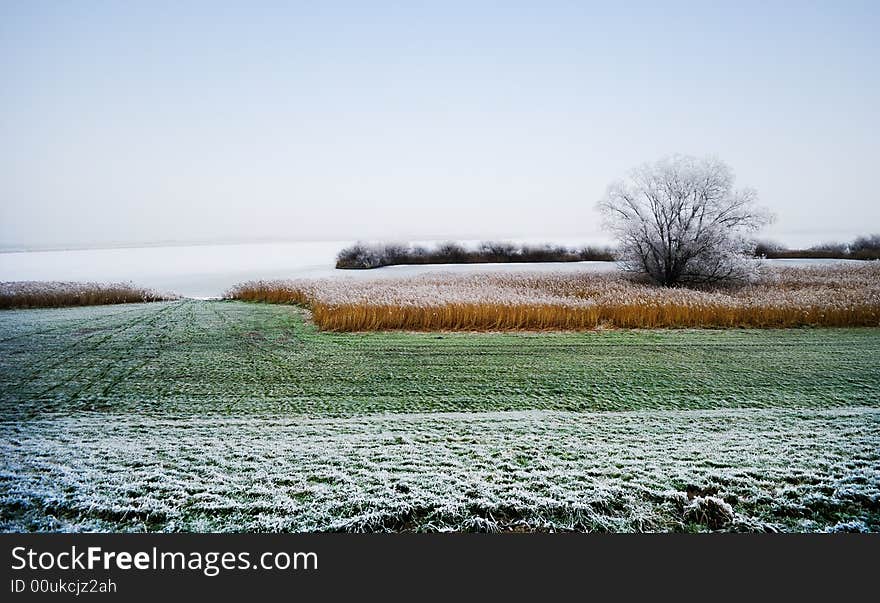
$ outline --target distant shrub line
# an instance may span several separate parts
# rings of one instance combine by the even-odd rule
[[[395,265],[507,263],[568,262],[591,261],[613,261],[617,258],[615,249],[611,247],[594,246],[570,247],[548,244],[519,244],[489,241],[481,243],[472,249],[455,242],[444,243],[434,248],[393,243],[380,243],[374,244],[359,242],[340,251],[336,259],[336,269],[369,269]],[[773,259],[842,259],[875,260],[880,259],[880,233],[856,238],[852,243],[828,243],[804,249],[790,249],[771,241],[759,241],[754,244],[751,255]]]
[[[176,299],[176,296],[162,294],[127,283],[95,283],[17,281],[0,283],[0,309],[29,308],[43,308],[153,302]]]
[[[753,252],[756,257],[765,257],[769,259],[792,259],[796,258],[817,259],[841,259],[874,260],[880,259],[880,234],[859,237],[850,243],[827,243],[810,247],[806,249],[788,249],[776,243],[767,241],[757,242]]]
[[[444,243],[432,249],[421,246],[414,246],[399,244],[368,244],[359,242],[339,252],[337,256],[336,269],[368,269],[394,265],[512,263],[599,261],[614,261],[613,249],[605,247],[585,246],[576,249],[558,245],[541,245],[515,244],[503,242],[482,242],[473,250],[453,242]]]

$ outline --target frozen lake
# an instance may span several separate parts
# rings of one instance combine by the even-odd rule
[[[533,270],[613,270],[614,263],[604,262],[396,266],[371,270],[336,270],[334,266],[336,253],[354,241],[322,241],[318,242],[297,242],[151,247],[0,253],[0,281],[84,281],[115,282],[130,281],[138,285],[192,297],[217,297],[233,285],[246,280],[309,277],[383,278],[442,271],[470,272],[493,271],[500,269]],[[836,260],[775,260],[774,263],[789,264],[820,263]],[[576,246],[578,241],[554,241],[549,242]]]
[[[131,281],[135,284],[192,297],[219,297],[227,288],[243,280],[263,278],[285,278],[299,276],[322,276],[335,271],[333,267],[336,253],[349,241],[315,242],[207,245],[20,252],[0,254],[0,281],[33,280],[91,281],[110,282]]]
[[[0,281],[84,281],[115,282],[130,281],[138,285],[192,297],[216,297],[235,284],[246,280],[261,279],[344,276],[353,278],[399,276],[412,273],[455,270],[478,271],[492,270],[511,264],[495,265],[491,264],[458,266],[437,265],[421,266],[399,266],[366,271],[354,270],[338,270],[334,268],[336,253],[354,241],[323,241],[319,242],[298,242],[149,247],[0,253]],[[584,269],[611,269],[607,263],[598,262],[577,263]],[[546,269],[557,264],[516,264],[523,269]]]

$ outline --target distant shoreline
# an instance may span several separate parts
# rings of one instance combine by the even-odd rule
[[[206,241],[169,241],[134,243],[102,244],[96,246],[88,245],[36,246],[12,246],[0,247],[0,254],[53,252],[74,251],[92,251],[126,249],[144,249],[178,247],[236,246],[242,245],[313,243],[325,243],[346,241],[350,239],[256,239],[252,240],[228,240]]]

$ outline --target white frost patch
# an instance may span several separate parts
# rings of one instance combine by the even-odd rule
[[[120,414],[85,414],[73,417],[10,421],[0,424],[0,506],[5,530],[247,530],[251,531],[512,530],[518,529],[648,531],[687,529],[717,530],[815,530],[863,526],[877,530],[880,495],[880,409],[867,408],[827,411],[777,410],[581,413],[543,411],[383,415],[340,419],[273,417],[214,419],[156,419]]]

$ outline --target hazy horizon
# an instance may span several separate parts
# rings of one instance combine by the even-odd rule
[[[880,230],[880,204],[873,181],[880,150],[880,44],[880,5],[873,2],[815,3],[736,3],[708,6],[701,3],[446,3],[431,7],[331,2],[313,5],[195,3],[81,3],[6,2],[0,8],[0,134],[0,248],[43,248],[262,240],[579,239],[586,243],[605,240],[595,206],[608,184],[636,165],[674,153],[718,156],[736,171],[738,186],[753,186],[778,220],[760,236],[796,247],[845,240]]]
[[[0,253],[76,250],[92,250],[130,248],[247,245],[286,243],[323,243],[334,242],[347,245],[354,242],[428,245],[446,242],[505,242],[538,244],[562,244],[572,247],[581,245],[614,246],[615,242],[609,233],[602,231],[589,236],[583,234],[530,236],[526,233],[516,233],[512,235],[486,236],[471,233],[439,234],[428,234],[417,236],[380,236],[368,237],[358,236],[318,237],[246,236],[212,237],[180,239],[124,240],[93,240],[82,242],[28,242],[10,243],[0,242]],[[778,243],[793,249],[803,249],[830,243],[850,243],[857,237],[876,234],[879,229],[857,229],[850,231],[819,229],[800,232],[769,231],[769,227],[754,236],[754,240]]]

